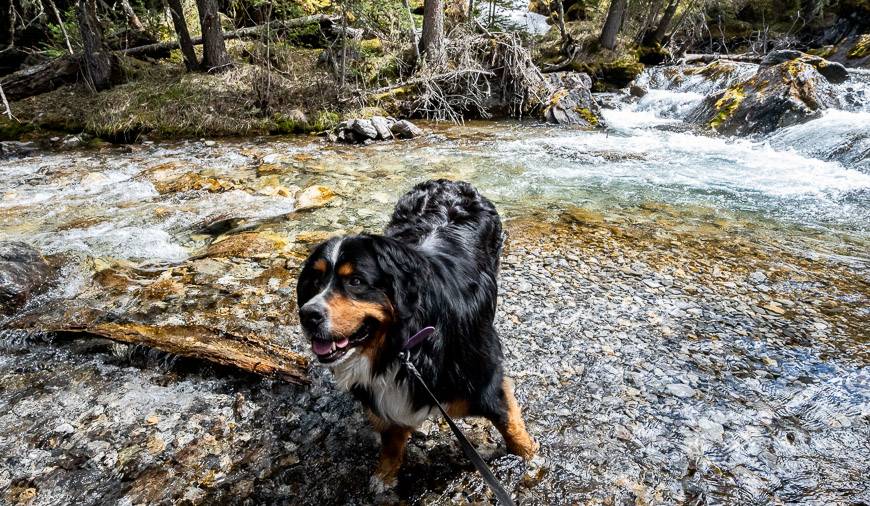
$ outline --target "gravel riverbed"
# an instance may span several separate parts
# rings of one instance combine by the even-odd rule
[[[550,224],[534,218],[513,220],[503,263],[497,325],[505,346],[507,366],[530,429],[541,444],[541,454],[529,465],[506,453],[496,431],[482,420],[461,423],[521,504],[627,504],[786,503],[853,504],[870,502],[866,474],[870,453],[870,392],[867,365],[868,272],[865,266],[763,247],[725,229],[710,233],[699,228],[678,232],[652,220],[646,224],[614,223],[576,208]],[[310,386],[297,386],[105,340],[8,334],[0,346],[0,495],[7,504],[351,504],[388,503],[461,504],[492,500],[441,421],[434,419],[414,434],[396,492],[374,498],[367,489],[379,442],[359,407],[345,394],[334,390],[330,374],[313,366]],[[292,335],[289,345],[301,351],[306,345]]]

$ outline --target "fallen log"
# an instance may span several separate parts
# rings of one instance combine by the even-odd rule
[[[0,81],[8,100],[14,101],[53,90],[63,85],[76,80],[80,67],[80,56],[64,56],[55,60],[42,64],[20,70],[5,77]]]
[[[232,367],[260,375],[273,377],[297,384],[304,384],[308,382],[305,371],[308,361],[300,355],[263,340],[249,339],[204,326],[152,325],[133,323],[99,323],[91,326],[81,327],[61,327],[48,330],[70,334],[90,334],[129,344],[141,344],[180,356],[194,358]]]
[[[758,63],[764,58],[760,55],[745,53],[747,54],[738,54],[734,55],[714,53],[715,54],[694,54],[686,53],[681,60],[681,63],[687,64],[692,63],[710,63],[714,61],[723,60],[746,63]]]

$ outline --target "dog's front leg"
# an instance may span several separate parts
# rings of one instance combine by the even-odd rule
[[[381,449],[378,464],[375,472],[370,481],[370,487],[373,493],[381,493],[396,486],[398,473],[404,459],[406,445],[412,431],[411,429],[391,424],[370,413],[370,417],[375,428],[381,434]]]

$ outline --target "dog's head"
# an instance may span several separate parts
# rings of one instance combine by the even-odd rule
[[[411,274],[413,261],[404,247],[389,238],[374,236],[363,235],[332,239],[318,246],[304,263],[297,285],[297,296],[301,326],[319,362],[333,366],[345,361],[355,354],[364,354],[373,360],[400,346],[401,332],[412,315],[416,299],[415,281]]]

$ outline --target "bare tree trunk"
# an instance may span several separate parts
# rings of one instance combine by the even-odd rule
[[[181,0],[167,0],[169,5],[170,13],[175,30],[178,36],[178,40],[186,67],[188,71],[194,71],[199,69],[199,64],[183,13],[183,8]]]
[[[612,50],[616,47],[617,36],[621,27],[627,4],[627,0],[611,0],[611,2],[606,20],[601,33],[599,40],[603,47]]]
[[[410,5],[408,0],[402,0],[407,13],[410,23],[410,27],[409,32],[410,40],[414,49],[415,61],[419,60],[420,52],[417,39],[416,32],[416,28],[413,16]]]
[[[13,114],[12,116],[11,108],[7,100],[5,93],[4,93],[2,85],[0,85],[0,99],[2,99],[2,102],[5,109],[4,113],[11,121],[13,118]]]
[[[61,16],[53,0],[47,0],[58,22],[65,40],[68,51],[70,55],[74,54],[66,28]]]
[[[652,0],[649,4],[649,8],[644,18],[641,26],[635,38],[635,42],[640,44],[647,39],[647,32],[650,30],[653,23],[657,17],[663,3],[663,0]]]
[[[565,43],[566,39],[565,19],[564,4],[563,0],[555,0],[557,4],[558,14],[558,20],[561,39],[563,44]]]
[[[121,6],[127,17],[129,25],[136,31],[144,32],[145,30],[144,26],[141,21],[138,17],[129,1],[130,0],[120,0]]]
[[[102,30],[96,15],[96,8],[94,0],[79,0],[78,11],[78,21],[84,49],[84,70],[83,74],[88,85],[92,90],[97,91],[108,88],[111,84],[111,75],[112,65],[111,56],[104,46],[102,36]]]
[[[444,19],[443,0],[425,0],[424,7],[423,24],[420,49],[423,54],[433,57],[440,53],[443,44],[444,34]]]
[[[216,0],[196,0],[199,13],[203,42],[203,55],[202,68],[206,71],[219,70],[228,67],[231,63],[229,56],[227,52],[222,29],[218,12],[218,5]]]
[[[661,43],[671,23],[679,5],[679,0],[670,0],[670,1],[661,18],[655,30],[652,34],[649,40],[650,45]]]

